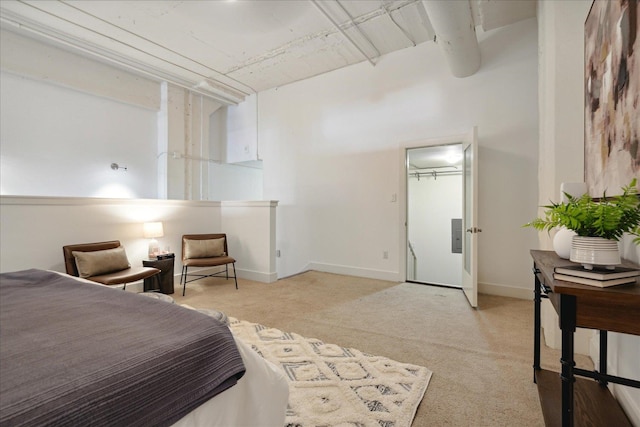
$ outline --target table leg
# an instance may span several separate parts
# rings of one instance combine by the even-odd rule
[[[560,295],[560,326],[562,334],[561,367],[562,393],[562,427],[574,427],[574,381],[575,383],[574,370],[575,365],[574,356],[574,335],[576,328],[576,297],[569,295]]]
[[[541,284],[537,275],[538,271],[534,264],[534,281],[535,285],[534,292],[534,351],[533,359],[534,377],[534,384],[536,381],[536,371],[540,370],[540,356],[541,334],[541,292],[540,288]]]
[[[605,330],[600,330],[599,333],[600,340],[599,357],[599,370],[600,374],[607,375],[607,358],[608,332]],[[605,380],[599,380],[600,385],[605,386],[609,383]]]

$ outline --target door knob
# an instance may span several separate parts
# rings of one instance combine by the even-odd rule
[[[466,232],[473,233],[478,233],[483,231],[481,229],[476,227],[474,227],[466,229]]]

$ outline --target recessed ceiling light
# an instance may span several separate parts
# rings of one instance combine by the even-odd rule
[[[462,154],[455,153],[451,153],[445,157],[446,161],[450,163],[450,164],[454,164],[460,162],[462,159]]]

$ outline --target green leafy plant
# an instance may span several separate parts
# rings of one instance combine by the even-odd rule
[[[635,177],[629,185],[622,187],[623,194],[607,198],[605,193],[600,201],[596,201],[586,194],[580,197],[574,197],[565,192],[568,201],[542,206],[546,209],[544,218],[537,218],[523,226],[532,228],[549,231],[555,227],[563,226],[575,232],[580,236],[595,237],[601,237],[607,239],[619,240],[625,232],[636,236],[634,243],[640,246],[640,200],[637,187],[637,180]]]

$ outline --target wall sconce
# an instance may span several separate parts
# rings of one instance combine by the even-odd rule
[[[111,163],[110,168],[115,171],[116,171],[120,169],[124,169],[122,170],[127,171],[127,167],[125,166],[120,166],[119,164],[115,163]]]
[[[150,239],[149,244],[148,254],[149,258],[153,258],[157,256],[160,252],[158,241],[155,239],[158,237],[163,237],[163,226],[162,222],[148,222],[143,224],[143,236]]]

